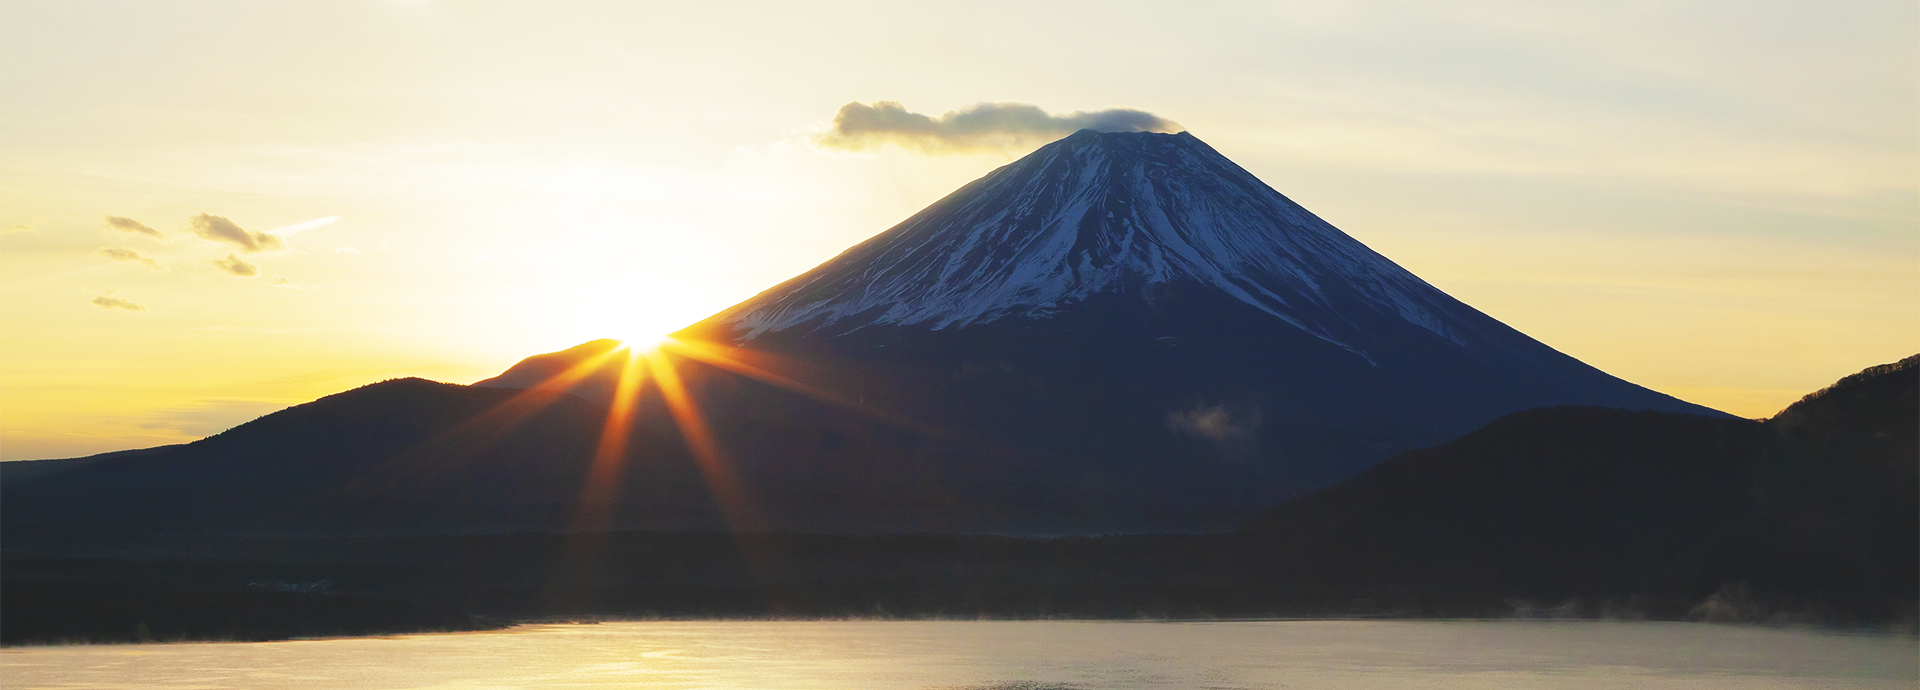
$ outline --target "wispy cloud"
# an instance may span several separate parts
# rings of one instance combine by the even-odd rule
[[[349,245],[337,245],[333,247],[333,251],[338,254],[353,255],[357,256],[363,254],[362,250]]]
[[[340,216],[329,216],[269,230],[267,234],[282,237],[289,237],[304,231],[327,225],[339,220]]]
[[[1238,409],[1222,404],[1207,405],[1199,404],[1189,409],[1169,411],[1167,423],[1172,430],[1220,442],[1248,439],[1254,434],[1261,422],[1261,415],[1258,408]]]
[[[215,259],[208,262],[223,271],[236,277],[251,278],[259,275],[259,270],[257,266],[242,259],[231,253],[223,259]]]
[[[91,300],[92,304],[103,309],[119,309],[137,312],[144,312],[148,309],[144,306],[122,298],[112,296],[114,291],[110,291]]]
[[[280,235],[250,231],[246,230],[227,218],[202,212],[190,219],[189,224],[197,236],[207,240],[231,244],[251,253],[285,248],[285,244]]]
[[[205,436],[217,433],[287,407],[290,403],[279,400],[232,399],[209,399],[193,401],[184,406],[150,413],[150,418],[138,426],[150,429],[170,429],[189,436]]]
[[[31,231],[35,229],[33,226],[22,223],[15,223],[7,226],[0,230],[0,234],[9,234],[19,232]]]
[[[113,229],[145,235],[155,238],[164,238],[163,233],[132,218],[110,215],[105,215],[104,220],[106,226]]]
[[[872,104],[849,102],[838,110],[829,131],[815,140],[822,146],[856,151],[888,143],[932,153],[950,153],[1002,149],[1055,139],[1085,128],[1109,132],[1176,132],[1184,129],[1175,122],[1147,112],[1126,108],[1051,114],[1030,103],[980,103],[936,116],[912,112],[896,101],[879,101]]]
[[[153,259],[143,256],[134,249],[121,247],[105,247],[96,251],[99,254],[117,261],[137,261],[157,270],[163,270],[161,265]]]
[[[272,287],[297,290],[306,289],[307,286],[304,286],[293,283],[289,278],[278,275],[274,275],[269,279],[268,284]]]

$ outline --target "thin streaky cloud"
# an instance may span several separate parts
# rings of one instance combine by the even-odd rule
[[[96,250],[98,254],[112,259],[116,261],[135,261],[157,270],[163,270],[162,266],[153,259],[142,255],[134,249],[122,247],[106,247]]]
[[[140,234],[156,238],[165,238],[163,233],[132,218],[110,215],[106,215],[103,220],[106,226],[113,229]]]
[[[302,232],[330,224],[339,220],[340,216],[329,216],[269,230],[266,234],[282,237],[289,237]]]

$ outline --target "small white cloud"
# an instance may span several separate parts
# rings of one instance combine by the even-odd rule
[[[357,256],[363,254],[362,250],[352,246],[346,245],[337,245],[333,247],[333,251],[338,254],[353,255]]]
[[[1258,408],[1238,409],[1222,404],[1197,404],[1190,409],[1170,411],[1167,418],[1168,427],[1175,431],[1219,442],[1251,438],[1261,423],[1261,415]]]

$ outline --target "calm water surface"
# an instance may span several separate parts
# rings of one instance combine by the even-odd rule
[[[0,653],[0,684],[9,689],[76,688],[332,689],[337,688],[656,688],[1045,690],[1127,688],[1920,688],[1920,646],[1913,637],[1667,623],[1306,621],[1177,623],[1157,622],[844,622],[654,622],[527,626],[497,632],[279,642],[13,648]]]

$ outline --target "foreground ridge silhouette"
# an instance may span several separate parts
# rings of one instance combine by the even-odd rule
[[[1915,630],[1920,510],[1915,497],[1920,435],[1920,355],[1805,400],[1764,422],[1585,407],[1550,408],[1514,414],[1453,442],[1403,454],[1352,480],[1284,504],[1234,534],[1040,538],[970,535],[833,535],[618,531],[593,534],[594,558],[574,558],[580,535],[531,532],[424,536],[171,536],[123,533],[77,536],[6,520],[0,641],[13,644],[82,640],[273,639],[304,635],[488,627],[519,621],[605,617],[1223,617],[1536,616],[1802,623]],[[780,568],[758,567],[743,540],[778,554]],[[48,474],[18,482],[9,471],[7,507]]]

